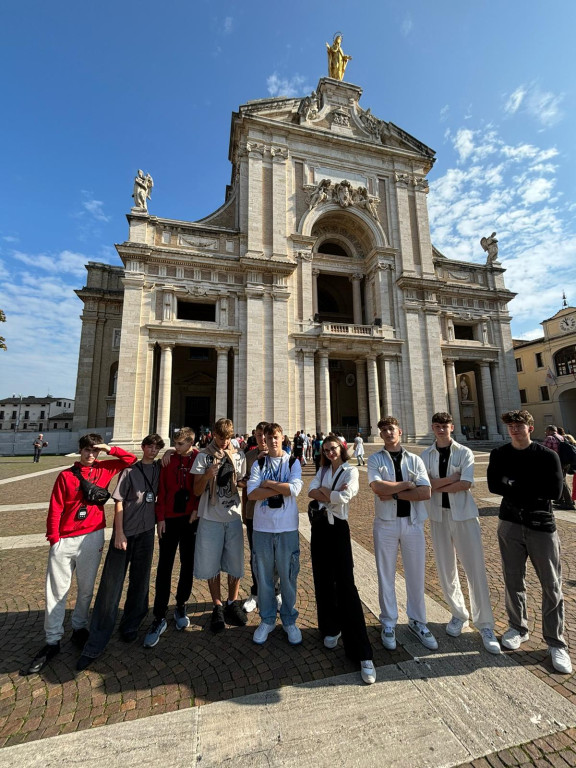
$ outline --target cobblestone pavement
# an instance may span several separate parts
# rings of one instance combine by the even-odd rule
[[[177,633],[169,610],[169,628],[153,650],[141,646],[145,625],[138,641],[127,647],[114,635],[105,654],[83,673],[74,671],[78,652],[70,642],[69,610],[61,654],[40,674],[21,678],[18,673],[43,642],[43,592],[47,546],[0,551],[0,631],[4,640],[0,672],[0,747],[101,725],[119,722],[354,671],[341,648],[327,653],[317,633],[314,596],[308,544],[303,539],[297,604],[304,641],[300,647],[291,647],[279,626],[264,647],[252,643],[252,634],[259,617],[252,613],[245,628],[231,628],[214,637],[208,628],[211,608],[206,582],[195,582],[189,609],[191,628]],[[528,565],[530,639],[513,658],[576,705],[576,677],[555,674],[547,657],[540,627],[540,591],[533,569]],[[498,634],[507,628],[496,532],[497,508],[484,482],[487,454],[477,456],[477,482],[474,492],[480,508],[487,569]],[[576,765],[576,732],[572,729],[472,762],[475,768],[506,765]],[[573,554],[576,542],[576,526],[570,521],[557,521],[563,548],[563,568],[568,643],[574,644],[576,629],[576,567]],[[47,501],[56,475],[48,474],[0,486],[0,502],[5,506]],[[361,467],[361,490],[352,510],[351,528],[353,538],[369,551],[373,551],[372,536],[373,502]],[[44,532],[45,513],[41,509],[2,511],[0,537]],[[391,653],[381,647],[377,617],[365,610],[377,667],[410,658],[402,647]],[[432,551],[428,543],[426,590],[429,596],[445,606],[436,575]],[[301,513],[307,508],[306,489],[313,472],[309,465],[304,469],[305,487],[299,501]],[[70,610],[75,602],[74,585],[67,601]],[[444,626],[431,624],[432,632],[443,633]],[[242,587],[250,586],[246,576]]]

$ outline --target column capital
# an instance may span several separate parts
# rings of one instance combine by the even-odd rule
[[[349,276],[349,281],[351,282],[360,281],[364,278],[364,274],[362,273],[356,272]]]
[[[170,350],[174,348],[176,346],[176,342],[158,342],[162,350],[170,349]]]
[[[227,354],[229,350],[229,347],[221,346],[215,346],[214,348],[219,356],[223,354]]]
[[[324,349],[320,349],[316,351],[320,359],[324,360],[329,358],[329,351]]]
[[[317,278],[320,273],[320,270],[318,269],[312,269],[312,276],[316,278]]]

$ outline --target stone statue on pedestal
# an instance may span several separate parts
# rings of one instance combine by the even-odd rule
[[[143,210],[147,212],[147,200],[151,198],[151,191],[154,185],[153,180],[150,174],[144,175],[143,171],[139,169],[134,180],[134,187],[132,196],[134,200],[134,209]]]
[[[483,250],[487,252],[487,265],[493,264],[497,261],[498,251],[498,241],[495,236],[496,236],[496,232],[493,232],[488,238],[484,237],[480,240],[480,243],[483,249]]]

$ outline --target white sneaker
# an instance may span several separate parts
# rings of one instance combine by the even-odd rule
[[[480,632],[485,649],[490,653],[497,655],[501,654],[501,649],[497,639],[494,632],[491,628],[481,628]]]
[[[510,627],[504,634],[501,639],[502,646],[510,650],[518,650],[522,642],[526,642],[529,638],[528,632],[522,635],[521,635],[519,631],[514,628]]]
[[[438,647],[438,643],[428,628],[426,624],[417,621],[409,618],[408,628],[415,635],[425,647],[430,650],[436,650]]]
[[[262,621],[255,631],[253,637],[253,642],[257,644],[263,644],[267,641],[268,636],[275,628],[275,624],[268,624]]]
[[[381,638],[383,646],[388,650],[395,650],[397,646],[395,632],[395,627],[388,625],[384,625],[381,634]]]
[[[324,646],[329,649],[333,649],[337,647],[340,638],[342,633],[339,633],[335,636],[324,636]]]
[[[294,624],[287,626],[283,625],[284,630],[288,637],[288,642],[292,645],[297,645],[302,643],[302,635],[300,629]]]
[[[453,637],[457,637],[461,635],[463,628],[468,626],[469,622],[461,619],[455,616],[452,616],[451,620],[446,626],[446,633]]]
[[[277,607],[277,611],[279,612],[282,605],[282,597],[280,593],[279,592],[276,596]]]
[[[361,664],[361,675],[363,682],[369,685],[376,683],[376,672],[372,660],[364,660],[360,662]]]
[[[257,595],[251,595],[243,604],[243,609],[248,613],[253,612],[258,606],[258,600]]]
[[[564,674],[572,674],[572,665],[570,657],[566,648],[553,647],[549,646],[548,651],[551,657],[552,665],[557,672]]]

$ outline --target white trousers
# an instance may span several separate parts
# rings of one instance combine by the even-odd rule
[[[439,579],[445,599],[453,616],[465,621],[469,620],[470,615],[465,605],[457,567],[457,555],[462,565],[467,579],[470,598],[472,621],[477,628],[494,628],[494,621],[487,579],[480,524],[478,518],[474,518],[461,521],[454,521],[450,510],[442,508],[442,522],[431,521],[431,535]]]
[[[398,620],[398,610],[395,587],[396,566],[399,546],[402,556],[407,597],[407,613],[410,618],[426,624],[426,611],[424,595],[425,567],[425,537],[422,523],[412,523],[410,517],[398,517],[391,521],[375,518],[373,528],[376,563],[378,575],[380,612],[380,622],[384,625],[395,626]]]
[[[67,597],[69,592],[74,572],[76,572],[77,590],[77,598],[71,621],[73,629],[80,629],[88,626],[88,616],[96,578],[104,544],[104,528],[91,533],[75,537],[62,538],[50,548],[46,578],[46,605],[44,625],[47,644],[55,644],[64,636],[64,623]]]

